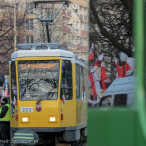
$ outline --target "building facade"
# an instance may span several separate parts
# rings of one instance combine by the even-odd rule
[[[56,17],[52,23],[48,23],[48,27],[49,31],[50,39],[51,42],[60,42],[60,46],[61,45],[69,50],[74,52],[78,57],[80,59],[82,59],[87,60],[88,46],[88,5],[89,1],[87,0],[79,0],[81,1],[76,0],[72,0],[68,7],[64,7]],[[32,3],[32,0],[28,0],[26,4],[25,0],[22,6],[19,3],[19,7],[16,7],[18,13],[25,11],[25,15],[24,32],[23,39],[17,40],[21,43],[37,43],[48,42],[47,37],[46,22],[41,22],[40,20],[40,16],[38,8],[39,7],[41,12],[42,18],[47,19],[52,15],[52,16],[61,8],[62,4],[54,4],[56,5],[50,4],[43,4],[39,5],[36,9]],[[25,40],[23,42],[19,41],[21,40]],[[18,5],[17,3],[16,1],[16,5]]]
[[[8,62],[10,58],[11,54],[16,48],[15,46],[20,43],[48,43],[47,36],[46,23],[40,21],[40,17],[38,7],[35,8],[34,4],[34,0],[0,0],[0,7],[0,44],[1,47],[0,52],[0,61],[1,69],[0,73],[4,74],[8,74]],[[88,6],[89,0],[72,0],[68,7],[64,7],[56,17],[53,22],[49,23],[48,25],[50,37],[50,42],[59,42],[61,46],[73,52],[77,55],[79,59],[87,60],[88,46]],[[42,17],[48,19],[51,15],[51,17],[61,8],[62,4],[43,4],[40,6],[42,13],[43,11]]]

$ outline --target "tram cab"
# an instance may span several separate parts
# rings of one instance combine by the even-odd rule
[[[84,61],[78,60],[72,52],[65,50],[60,49],[58,43],[45,43],[41,44],[18,44],[18,50],[11,55],[10,68],[10,87],[11,93],[10,97],[11,111],[11,139],[15,138],[15,134],[18,129],[27,129],[31,130],[39,135],[39,138],[48,141],[55,140],[57,136],[58,141],[65,141],[70,142],[80,140],[81,136],[86,137],[86,76],[86,65]],[[52,140],[48,139],[51,137]],[[53,134],[55,136],[52,138]]]

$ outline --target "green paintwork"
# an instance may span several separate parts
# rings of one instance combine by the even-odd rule
[[[134,146],[134,141],[128,140],[130,139],[134,139],[135,135],[134,134],[134,121],[135,123],[134,117],[134,113],[132,109],[120,108],[115,109],[107,108],[103,108],[101,109],[89,109],[88,118],[89,118],[88,129],[88,146]],[[125,128],[122,126],[125,126],[129,128]],[[128,119],[128,120],[125,119],[129,118]]]
[[[145,84],[144,75],[145,69],[144,64],[145,66],[145,52],[144,48],[146,41],[144,41],[144,36],[146,39],[146,29],[144,29],[144,26],[146,26],[146,19],[144,24],[144,16],[146,16],[144,12],[144,0],[133,0],[135,9],[134,10],[134,36],[136,52],[136,74],[137,78],[135,98],[135,104],[134,106],[130,108],[126,107],[114,108],[89,108],[88,111],[88,146],[146,146],[146,113],[145,92],[144,86]]]

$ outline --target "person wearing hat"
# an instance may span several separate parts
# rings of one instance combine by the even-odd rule
[[[0,136],[2,139],[4,143],[2,144],[4,145],[8,145],[8,141],[10,138],[10,105],[8,103],[8,99],[6,98],[2,98],[0,102],[1,107],[0,110],[0,132],[1,136]]]

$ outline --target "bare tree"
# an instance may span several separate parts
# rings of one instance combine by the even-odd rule
[[[93,41],[92,37],[90,37],[92,41],[96,42],[100,42],[100,46],[102,44],[108,44],[112,45],[114,50],[126,52],[125,53],[129,55],[127,56],[132,56],[133,43],[132,34],[132,0],[102,0],[104,1],[98,0],[93,1],[91,2],[90,0],[91,12],[90,18],[91,22],[91,26],[94,31],[96,34],[96,40],[94,39]]]
[[[102,53],[100,52],[104,53],[105,59],[105,61],[108,67],[108,72],[110,72],[110,76],[111,80],[113,79],[115,75],[115,71],[113,71],[115,67],[115,65],[112,59],[114,55],[118,56],[118,53],[122,51],[123,52],[125,52],[130,58],[132,55],[133,46],[132,29],[132,4],[133,0],[97,0],[93,1],[90,1],[90,42],[95,44],[95,58],[97,57],[96,55]]]
[[[0,73],[3,74],[8,74],[9,69],[8,62],[10,58],[11,53],[14,51],[14,35],[17,35],[17,41],[22,42],[23,40],[23,36],[25,19],[26,11],[19,13],[16,10],[16,14],[15,14],[17,19],[16,20],[17,34],[14,33],[14,3],[9,1],[4,1],[4,0],[0,2],[0,36],[0,67],[1,65]],[[16,6],[19,7],[19,4]]]

